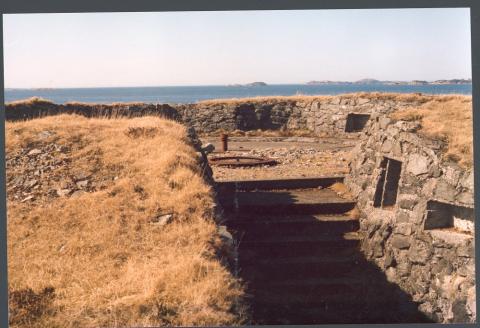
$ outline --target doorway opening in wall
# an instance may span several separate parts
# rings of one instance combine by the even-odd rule
[[[347,115],[345,130],[345,132],[361,132],[364,128],[370,117],[370,115],[366,114],[361,114],[351,113]]]
[[[399,181],[401,172],[401,168],[402,162],[392,159],[384,157],[380,165],[380,170],[381,170],[377,184],[374,199],[374,207],[388,208],[394,206],[396,203]]]
[[[442,229],[453,229],[459,232],[468,233],[474,233],[474,209],[472,208],[431,200],[427,202],[426,213],[426,217],[424,227],[425,230]]]

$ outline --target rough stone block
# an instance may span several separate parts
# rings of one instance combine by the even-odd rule
[[[408,223],[398,223],[394,228],[394,232],[397,234],[408,236],[412,234],[412,224]]]
[[[400,208],[409,210],[413,210],[413,209],[417,203],[416,197],[414,195],[413,197],[407,198],[405,198],[405,197],[399,200],[398,204]]]
[[[418,154],[411,154],[408,159],[408,164],[406,170],[414,175],[419,175],[427,173],[429,170],[429,166],[431,161],[425,156]]]
[[[449,184],[444,180],[439,180],[435,189],[434,194],[436,198],[450,202],[454,202],[457,192],[453,186]]]
[[[423,241],[416,239],[411,248],[409,249],[408,258],[414,263],[425,264],[431,256],[433,251],[431,245],[429,245]]]
[[[394,234],[392,238],[391,239],[391,243],[392,247],[399,249],[408,249],[410,246],[410,238],[402,235]]]

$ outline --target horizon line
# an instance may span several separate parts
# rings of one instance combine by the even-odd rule
[[[230,86],[234,87],[237,86],[248,86],[248,84],[253,83],[259,82],[266,83],[268,87],[268,85],[308,85],[309,82],[313,82],[315,81],[319,82],[340,83],[354,83],[359,82],[363,80],[375,80],[379,82],[403,82],[424,81],[430,83],[438,81],[461,80],[472,80],[472,76],[468,78],[459,78],[445,79],[425,80],[418,79],[406,80],[396,80],[392,79],[384,80],[379,80],[372,78],[365,78],[358,80],[353,81],[341,80],[311,80],[307,82],[297,83],[270,83],[259,80],[257,81],[245,83],[212,84],[199,84],[165,85],[148,85],[140,86],[142,85],[119,86],[79,86],[65,87],[61,86],[51,87],[15,87],[5,86],[3,90],[12,89],[30,90],[35,89],[79,89],[102,88],[145,88],[168,87],[207,87]]]

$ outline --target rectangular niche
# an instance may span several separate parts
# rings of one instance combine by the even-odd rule
[[[347,115],[345,130],[345,132],[359,132],[363,130],[370,117],[370,115],[366,114],[359,114],[351,113]]]
[[[431,200],[427,202],[425,225],[424,223],[424,229],[427,230],[447,228],[455,228],[463,232],[474,233],[474,210],[475,209]]]
[[[380,165],[380,175],[377,184],[374,199],[374,207],[381,207],[381,208],[394,206],[396,202],[399,183],[402,162],[385,157],[384,157]]]

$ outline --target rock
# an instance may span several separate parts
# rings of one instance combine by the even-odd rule
[[[160,215],[154,218],[150,221],[151,223],[157,226],[164,226],[172,222],[173,220],[173,214],[162,214],[164,215]]]
[[[364,98],[358,98],[358,105],[362,105],[370,102],[370,99]]]
[[[428,158],[424,156],[414,153],[409,156],[408,163],[406,170],[414,175],[419,175],[427,173],[429,170],[429,166],[430,162]]]
[[[408,249],[410,246],[410,238],[408,237],[396,234],[395,233],[391,239],[391,243],[392,247],[400,249]]]
[[[82,190],[78,190],[74,192],[71,196],[71,198],[76,198],[81,196],[85,194],[86,194],[86,192]]]
[[[38,149],[33,149],[29,151],[27,155],[29,156],[33,156],[38,155],[42,153],[42,151]]]
[[[468,314],[466,307],[466,300],[464,299],[458,299],[454,301],[452,305],[451,310],[453,314],[453,318],[452,323],[465,323],[469,322],[470,317]]]
[[[38,136],[38,137],[43,139],[48,137],[54,134],[53,132],[45,130],[46,131],[42,131],[36,135]]]
[[[84,172],[80,172],[75,175],[75,181],[78,181],[85,180],[91,176],[91,174]]]
[[[386,139],[383,143],[381,149],[381,151],[385,153],[389,153],[392,149],[393,145],[391,141],[388,139]]]
[[[89,182],[88,180],[84,180],[76,182],[77,187],[83,189],[87,187]]]
[[[414,210],[413,209],[417,203],[417,200],[414,198],[403,198],[398,201],[398,206],[403,209],[412,210]]]
[[[375,243],[374,249],[373,251],[373,255],[376,259],[377,258],[383,257],[384,253],[384,248],[383,243]]]
[[[452,202],[455,200],[456,191],[455,188],[446,182],[444,180],[440,179],[437,184],[436,188],[434,192],[436,198],[447,201]]]
[[[215,146],[213,144],[209,143],[206,144],[206,145],[202,147],[202,151],[203,150],[206,155],[207,153],[207,155],[211,153],[215,150]]]
[[[474,203],[474,197],[473,193],[469,192],[463,192],[457,196],[457,201],[461,203],[469,205],[473,205]]]
[[[463,178],[460,181],[461,186],[465,188],[473,191],[474,189],[474,175],[473,171],[472,171],[467,174],[465,174]]]
[[[234,242],[234,240],[232,234],[228,231],[226,226],[222,225],[218,226],[218,232],[223,241],[227,243],[227,245],[232,246],[233,246]]]
[[[405,277],[410,275],[411,271],[411,263],[407,261],[403,260],[402,261],[398,260],[397,263],[396,270],[397,268],[397,274],[401,277]]]
[[[57,195],[61,197],[66,196],[70,194],[72,190],[70,189],[57,189],[56,191]]]
[[[474,246],[462,244],[457,247],[456,252],[457,256],[462,257],[470,258],[474,258],[475,253],[474,252]]]
[[[32,200],[34,200],[34,196],[32,195],[29,196],[21,200],[22,203]]]
[[[392,252],[387,252],[386,257],[385,255],[384,266],[385,269],[391,267],[395,267],[396,265],[395,258],[393,256]]]
[[[403,235],[408,236],[412,234],[412,225],[409,223],[399,223],[401,224],[397,224],[394,228],[394,231],[395,233]]]
[[[380,129],[386,129],[387,126],[391,123],[391,119],[387,117],[380,117],[379,119],[379,123]]]
[[[424,242],[416,239],[413,245],[409,250],[408,257],[413,263],[425,264],[432,254],[432,248]]]
[[[37,186],[38,181],[33,179],[34,180],[27,180],[24,184],[25,187],[27,188],[31,188],[35,186],[36,184]]]

